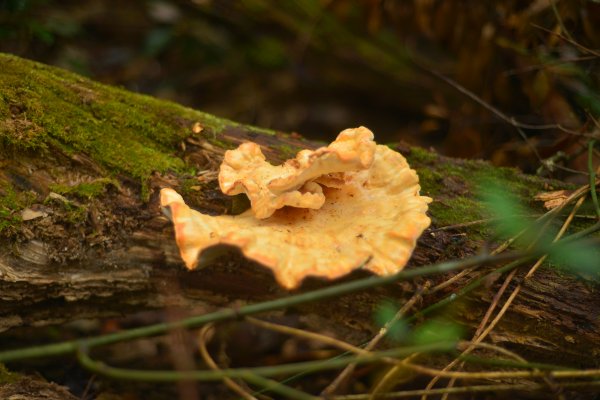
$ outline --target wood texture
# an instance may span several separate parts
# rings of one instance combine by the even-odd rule
[[[81,319],[121,315],[149,309],[176,307],[196,313],[226,306],[253,303],[286,295],[267,270],[232,253],[219,258],[207,268],[190,272],[185,270],[175,247],[171,225],[158,208],[157,193],[161,187],[169,186],[181,190],[189,203],[200,210],[212,213],[235,212],[244,201],[222,195],[217,188],[215,171],[225,150],[247,140],[259,141],[272,161],[285,160],[296,148],[316,146],[300,137],[264,131],[223,121],[216,128],[201,114],[165,103],[168,114],[157,116],[135,105],[148,101],[146,97],[124,93],[121,108],[111,108],[97,124],[99,131],[109,119],[126,119],[129,107],[137,109],[132,118],[162,118],[184,132],[182,138],[161,149],[176,156],[195,171],[194,175],[185,169],[154,171],[141,180],[96,159],[91,152],[68,148],[64,140],[50,135],[43,150],[19,146],[14,127],[22,125],[27,106],[20,98],[0,97],[3,136],[13,135],[11,141],[5,139],[0,152],[0,186],[4,196],[27,197],[18,208],[4,207],[11,216],[20,216],[24,209],[42,212],[44,216],[16,223],[3,230],[0,254],[0,332],[26,326],[43,326]],[[600,349],[600,295],[598,285],[581,277],[543,267],[529,280],[491,337],[492,341],[517,351],[529,360],[585,367],[597,366]],[[471,214],[446,215],[457,204],[476,204],[471,177],[482,170],[499,171],[485,163],[450,159],[403,145],[398,147],[422,176],[424,193],[435,198],[431,212],[433,224],[420,241],[409,268],[474,254],[482,244],[482,231],[477,226],[439,231],[440,226],[470,221]],[[446,274],[353,294],[315,304],[307,304],[288,312],[300,315],[307,327],[318,330],[325,326],[329,331],[354,344],[365,340],[377,330],[372,321],[374,311],[383,299],[392,299],[400,304],[425,284],[438,284],[452,275]],[[0,72],[10,63],[20,63],[24,74],[42,74],[56,77],[56,97],[64,91],[86,92],[90,102],[106,90],[103,86],[67,73],[3,55],[0,59]],[[443,310],[472,331],[478,324],[502,281],[497,279]],[[534,191],[561,186],[555,182],[524,176],[513,170],[501,170],[507,178]],[[76,192],[57,195],[57,185],[76,187],[83,182],[97,182],[103,179],[111,179],[98,195],[86,196]],[[425,297],[419,304],[420,310],[463,286],[478,272],[474,271],[441,292]],[[299,290],[304,291],[330,284],[311,278]],[[89,105],[78,100],[71,104],[85,109]],[[344,279],[355,279],[366,274],[357,272]],[[518,195],[529,203],[528,193],[519,191]],[[45,124],[27,120],[43,131]]]

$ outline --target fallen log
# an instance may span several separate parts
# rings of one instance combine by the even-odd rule
[[[0,332],[24,326],[43,326],[87,318],[100,318],[166,307],[202,311],[284,297],[288,292],[279,287],[268,270],[231,252],[205,268],[190,272],[185,269],[176,249],[172,227],[158,205],[158,189],[171,186],[180,192],[192,207],[212,214],[235,213],[248,206],[242,198],[224,196],[217,187],[216,172],[225,150],[251,139],[261,145],[270,162],[280,162],[302,148],[316,148],[319,144],[291,135],[236,123],[164,101],[110,87],[62,70],[7,55],[0,55],[0,262]],[[596,283],[546,266],[527,281],[508,312],[490,336],[491,341],[520,353],[529,360],[581,367],[596,367],[600,349],[600,290]],[[562,184],[482,162],[447,158],[419,148],[399,144],[394,147],[404,154],[420,176],[423,194],[433,197],[430,212],[433,224],[423,235],[408,268],[473,255],[481,249],[489,232],[482,224],[464,224],[483,218],[483,209],[476,196],[476,182],[484,177],[501,181],[524,202],[532,205],[534,193],[560,188]],[[373,313],[382,300],[391,299],[400,304],[425,285],[435,285],[451,277],[451,273],[414,280],[347,295],[335,299],[302,305],[295,309],[309,329],[327,326],[328,331],[349,342],[361,343],[379,329],[373,323]],[[496,279],[442,310],[471,331],[475,329],[503,280]],[[418,307],[423,308],[462,288],[476,272],[471,273],[431,296],[425,295]],[[298,291],[302,292],[332,284],[309,278]],[[355,272],[344,280],[365,276],[365,272]]]

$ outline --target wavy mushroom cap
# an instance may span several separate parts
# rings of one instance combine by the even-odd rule
[[[336,171],[320,177],[310,174],[312,180],[302,182],[279,194],[290,203],[308,194],[321,196],[322,204],[319,208],[282,207],[274,210],[268,218],[261,218],[251,209],[237,216],[209,216],[190,209],[179,195],[171,189],[161,190],[161,205],[170,208],[178,246],[188,268],[194,268],[200,253],[211,245],[224,244],[239,247],[245,256],[270,268],[281,285],[290,289],[298,286],[305,277],[312,276],[335,279],[361,267],[380,275],[394,274],[402,269],[409,260],[418,238],[431,222],[426,213],[430,198],[419,195],[420,188],[416,172],[410,168],[403,156],[385,146],[377,145],[371,139],[373,151],[370,155],[355,145],[353,159],[342,161],[357,165],[369,165],[365,168],[342,173]],[[323,151],[331,146],[313,151],[335,155],[336,163],[340,162],[340,154],[350,154],[344,151],[336,152]],[[351,137],[350,129],[341,133]],[[293,161],[306,156],[300,154]]]
[[[313,185],[306,185],[306,183],[325,175],[365,169],[369,168],[373,160],[376,145],[371,131],[363,127],[348,129],[340,133],[335,141],[328,146],[313,150],[301,150],[296,157],[279,166],[275,166],[267,162],[259,146],[253,142],[244,143],[234,150],[227,150],[220,168],[219,182],[222,192],[229,195],[245,193],[250,200],[252,209],[256,217],[261,219],[270,217],[276,210],[287,206],[316,209],[320,208],[325,200],[322,192]]]

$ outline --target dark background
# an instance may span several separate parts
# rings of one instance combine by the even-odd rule
[[[0,50],[69,69],[100,81],[167,99],[238,121],[329,141],[344,128],[365,125],[374,131],[379,142],[403,141],[433,148],[446,155],[488,159],[499,165],[508,165],[568,180],[578,176],[567,169],[585,170],[586,135],[598,133],[594,119],[600,114],[600,49],[600,20],[600,3],[595,1],[519,1],[479,2],[419,0],[409,1],[362,0],[301,0],[297,1],[255,0],[236,1],[114,0],[0,0]],[[572,131],[568,133],[554,126],[518,131],[510,123],[495,116],[490,107],[531,126],[559,124]],[[449,77],[481,99],[476,102],[431,72]],[[546,160],[546,168],[540,168],[541,160]]]

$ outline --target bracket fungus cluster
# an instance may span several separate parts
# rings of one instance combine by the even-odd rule
[[[313,150],[303,150],[282,165],[274,166],[267,162],[258,145],[250,142],[226,152],[219,174],[219,183],[222,191],[229,195],[245,193],[251,201],[251,208],[240,215],[209,216],[189,208],[174,190],[166,188],[161,190],[161,206],[168,207],[175,229],[176,240],[182,257],[189,270],[195,268],[201,251],[218,244],[238,247],[245,256],[270,268],[281,285],[289,289],[297,287],[306,276],[313,276],[334,279],[360,268],[382,275],[394,274],[402,269],[409,259],[418,238],[431,222],[426,213],[430,198],[419,195],[420,188],[417,173],[411,169],[403,156],[387,147],[374,143],[372,132],[365,127],[344,130],[329,146]]]

